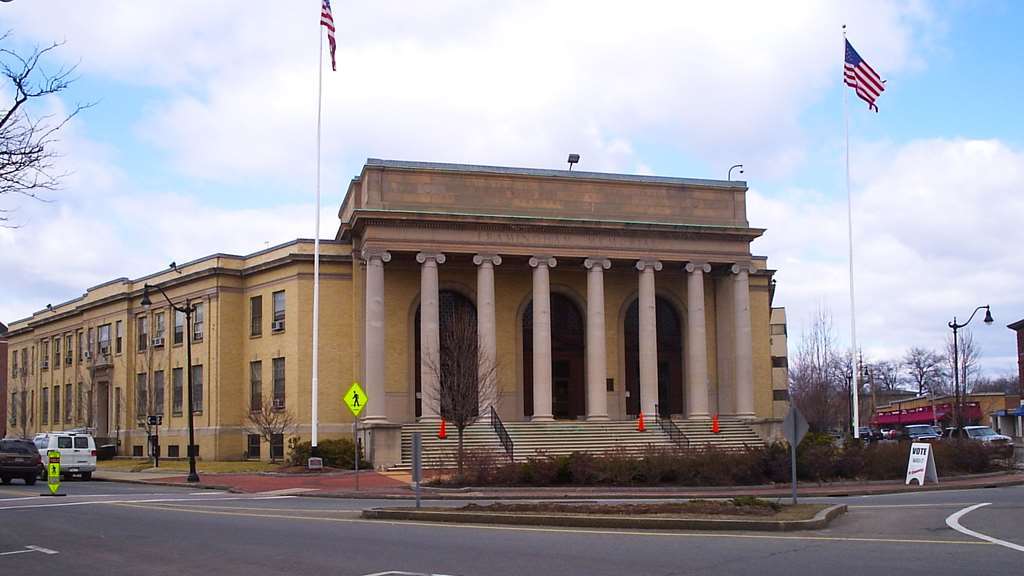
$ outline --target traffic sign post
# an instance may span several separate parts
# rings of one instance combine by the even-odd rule
[[[365,391],[361,387],[358,382],[354,381],[342,399],[354,416],[353,425],[354,460],[355,472],[355,489],[359,491],[359,453],[360,445],[358,433],[358,426],[359,416],[365,407],[368,401]]]
[[[60,486],[60,476],[61,470],[60,461],[61,455],[59,451],[50,449],[47,453],[47,481],[51,496],[65,496],[66,494],[62,493],[58,493]],[[48,495],[44,493],[43,496]]]
[[[415,490],[416,508],[420,508],[421,504],[420,495],[420,489],[422,474],[422,432],[414,432],[412,440],[412,477]]]
[[[791,467],[792,497],[793,505],[797,504],[797,470],[796,465],[797,447],[800,442],[807,433],[809,426],[806,420],[795,406],[791,405],[788,413],[783,422],[783,431],[786,438],[790,445],[791,453]]]

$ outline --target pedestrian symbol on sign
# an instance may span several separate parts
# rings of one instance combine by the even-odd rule
[[[345,394],[343,400],[354,416],[358,417],[361,411],[364,409],[368,399],[366,394],[357,382],[354,382]]]

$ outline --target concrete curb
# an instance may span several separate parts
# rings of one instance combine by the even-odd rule
[[[847,512],[847,505],[841,504],[822,509],[812,519],[798,520],[766,520],[645,517],[603,516],[599,515],[525,514],[447,511],[383,508],[362,511],[362,518],[380,520],[398,520],[431,522],[539,526],[555,526],[585,528],[675,530],[742,531],[781,531],[814,530],[825,528],[835,518]]]
[[[204,490],[210,490],[225,491],[231,493],[244,493],[230,486],[223,486],[204,484],[194,484],[167,482],[156,480],[126,479],[120,479],[106,478],[94,476],[92,481],[135,484],[153,486],[160,486],[197,489]]]

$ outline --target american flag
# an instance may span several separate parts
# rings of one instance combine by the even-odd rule
[[[854,89],[858,97],[868,103],[870,109],[878,113],[878,107],[874,104],[876,100],[884,90],[884,82],[867,62],[863,60],[847,39],[845,45],[845,55],[844,78],[845,84]]]
[[[330,49],[332,70],[336,72],[336,66],[335,53],[336,49],[335,28],[330,4],[330,0],[323,0],[322,5],[321,18],[320,25],[326,27]]]

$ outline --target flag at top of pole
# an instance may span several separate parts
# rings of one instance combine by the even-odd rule
[[[336,50],[335,27],[330,4],[330,0],[322,0],[322,7],[320,24],[326,28],[330,48],[332,71],[336,71],[336,67],[335,54]]]
[[[854,89],[858,97],[868,103],[870,109],[879,112],[875,102],[885,89],[885,83],[869,64],[864,61],[848,40],[845,40],[845,49],[844,81],[846,85]]]

